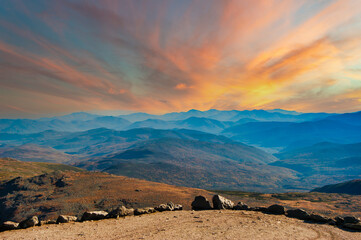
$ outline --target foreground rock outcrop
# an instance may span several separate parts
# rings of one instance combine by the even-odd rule
[[[107,216],[107,218],[115,218],[129,216],[134,215],[134,209],[131,208],[129,209],[124,206],[120,206],[122,207],[119,207],[110,211]]]
[[[105,219],[107,217],[108,213],[104,211],[88,211],[84,213],[81,219],[81,221],[98,220]]]
[[[4,231],[13,230],[17,229],[19,227],[19,223],[14,222],[10,221],[7,221],[3,223],[0,226],[0,231]]]
[[[67,223],[77,221],[77,217],[75,216],[63,215],[61,215],[57,218],[56,223]]]
[[[213,208],[216,209],[233,209],[234,205],[234,203],[230,200],[222,196],[218,195],[214,195],[212,199],[213,204]]]
[[[191,205],[193,210],[208,210],[212,209],[211,205],[207,198],[203,196],[196,196],[194,200]]]
[[[281,215],[285,214],[286,211],[284,206],[278,205],[279,204],[276,204],[269,206],[266,211],[269,213]]]
[[[39,220],[37,216],[33,216],[29,218],[21,222],[20,221],[19,227],[22,228],[26,228],[33,227],[39,224]]]

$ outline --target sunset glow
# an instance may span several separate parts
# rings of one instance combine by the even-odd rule
[[[30,117],[79,111],[116,110],[142,111],[152,113],[161,113],[176,111],[218,109],[222,110],[237,109],[273,109],[278,108],[307,112],[349,112],[361,110],[361,0],[320,0],[316,1],[302,0],[236,0],[232,1],[206,0],[195,1],[145,0],[59,1],[37,0],[28,1],[6,0],[0,3],[0,113],[2,117]]]

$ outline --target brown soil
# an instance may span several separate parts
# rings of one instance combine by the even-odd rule
[[[210,211],[201,211],[197,212],[193,211],[167,212],[138,216],[134,216],[118,219],[112,219],[90,222],[62,224],[58,225],[48,225],[22,230],[11,231],[0,233],[0,239],[13,240],[25,239],[30,240],[34,239],[38,240],[53,239],[51,240],[80,239],[172,239],[361,239],[361,233],[344,230],[328,225],[312,224],[304,222],[300,220],[288,218],[284,216],[269,215],[258,212],[220,210],[214,210]]]

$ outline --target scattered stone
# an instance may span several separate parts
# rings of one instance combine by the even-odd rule
[[[296,218],[302,220],[310,220],[310,216],[305,210],[301,209],[291,209],[293,210],[288,210],[287,213],[287,217]]]
[[[13,222],[11,221],[7,221],[3,223],[0,226],[0,231],[5,231],[18,229],[19,225],[19,223]]]
[[[107,217],[108,213],[104,211],[86,211],[88,212],[84,212],[83,217],[82,215],[81,221],[98,220],[105,219]]]
[[[345,217],[344,218],[344,224],[346,224],[351,223],[351,224],[355,223],[359,223],[360,221],[360,219],[353,216],[347,216]]]
[[[324,216],[316,214],[311,214],[310,216],[310,220],[315,221],[313,222],[325,223],[329,222],[332,220]]]
[[[183,210],[183,206],[179,204],[175,204],[174,209],[174,211],[178,211]]]
[[[39,224],[39,220],[37,216],[32,216],[34,217],[29,217],[29,218],[21,222],[20,222],[19,226],[20,228],[24,228],[24,229],[26,228],[33,227]]]
[[[59,215],[61,216],[58,216],[56,223],[67,223],[77,221],[77,217],[75,216],[63,215]]]
[[[196,196],[194,200],[191,205],[192,206],[192,210],[208,210],[212,209],[209,201],[203,196]]]
[[[238,202],[238,204],[232,208],[235,210],[249,210],[250,208],[248,205],[242,202]]]
[[[267,212],[272,214],[281,215],[285,214],[285,207],[277,204],[275,204],[270,206],[269,206],[266,211]]]
[[[234,203],[230,200],[225,198],[225,197],[218,195],[214,195],[212,199],[213,204],[213,208],[216,209],[233,209],[234,205]]]
[[[129,209],[124,206],[120,206],[122,207],[117,207],[119,208],[114,209],[108,213],[107,218],[115,218],[129,216],[134,215],[134,209]]]

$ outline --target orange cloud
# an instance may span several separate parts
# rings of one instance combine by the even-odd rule
[[[30,26],[28,31],[9,20],[0,20],[0,26],[12,34],[0,42],[0,71],[6,79],[0,81],[3,86],[23,93],[42,94],[43,98],[69,98],[79,102],[88,109],[120,109],[156,112],[179,111],[195,108],[203,110],[214,108],[224,109],[283,108],[306,111],[340,111],[352,102],[352,109],[359,107],[359,100],[348,93],[359,87],[360,74],[349,69],[361,60],[361,39],[353,33],[360,33],[360,26],[356,23],[360,20],[361,4],[359,0],[344,0],[325,2],[260,0],[252,1],[169,1],[159,2],[109,1],[105,0],[101,7],[98,3],[65,1],[63,5],[44,4],[44,10],[39,14],[32,15],[31,6],[23,6],[23,13],[50,28],[50,36]],[[25,40],[26,44],[15,44],[8,40],[14,35]],[[74,104],[67,102],[70,111],[76,111]],[[21,103],[14,98],[12,105],[22,107]],[[42,23],[51,16],[50,23]]]

